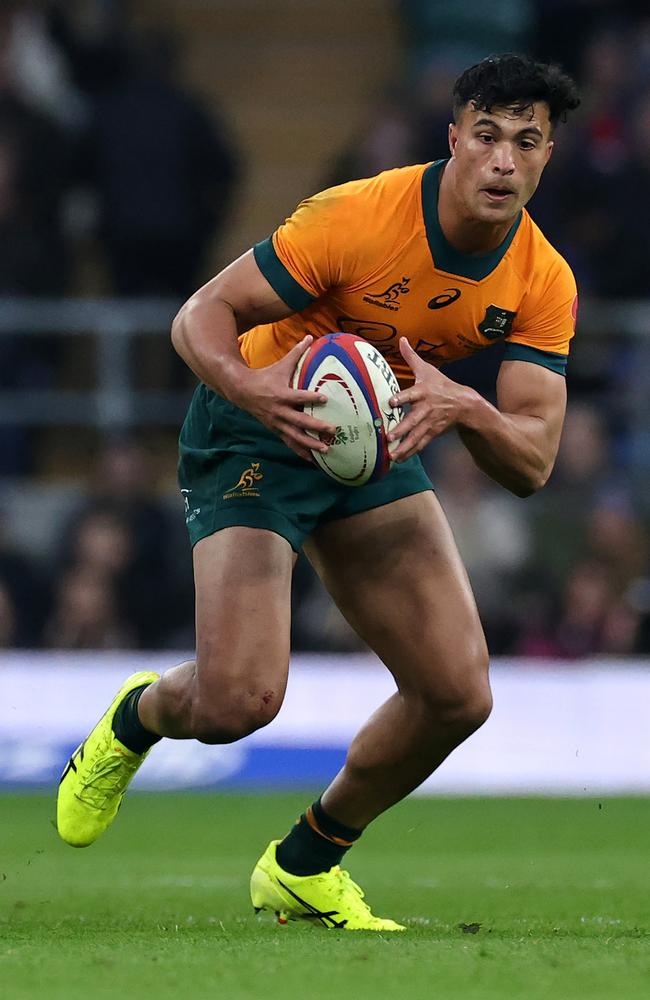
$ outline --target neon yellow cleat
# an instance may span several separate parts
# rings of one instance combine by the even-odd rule
[[[290,920],[306,920],[332,929],[387,931],[402,931],[406,928],[392,920],[374,916],[365,902],[362,890],[351,879],[349,873],[336,866],[326,872],[307,876],[298,876],[285,872],[278,864],[276,858],[276,847],[279,841],[272,841],[256,865],[251,878],[251,899],[256,912],[264,909],[276,912],[279,922],[283,924]]]
[[[137,754],[124,747],[116,738],[111,727],[115,711],[122,700],[131,690],[159,679],[158,673],[142,671],[132,674],[120,688],[108,709],[83,743],[74,751],[61,777],[57,800],[57,830],[62,839],[73,847],[85,847],[94,842],[108,827],[116,816],[129,783],[149,752]]]

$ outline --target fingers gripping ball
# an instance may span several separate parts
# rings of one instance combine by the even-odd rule
[[[327,441],[330,446],[327,453],[312,451],[315,461],[331,477],[341,484],[355,486],[378,480],[386,474],[392,465],[387,434],[394,429],[402,418],[402,409],[391,407],[390,400],[400,389],[393,370],[384,358],[370,343],[352,334],[334,333],[318,338],[302,357],[296,368],[292,382],[294,388],[316,391],[328,397],[325,404],[304,407],[309,414],[336,427],[335,436]],[[393,449],[398,445],[396,440],[389,446]]]

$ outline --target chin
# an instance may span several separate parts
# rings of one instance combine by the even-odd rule
[[[474,218],[478,221],[486,223],[501,223],[507,220],[510,214],[509,212],[505,212],[502,206],[487,207],[483,205],[477,207],[474,213]]]
[[[482,222],[503,224],[509,222],[514,222],[519,212],[519,208],[513,213],[512,206],[501,206],[499,205],[489,206],[482,205],[476,209],[475,216],[477,220]]]

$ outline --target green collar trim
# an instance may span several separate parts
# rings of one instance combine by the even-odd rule
[[[520,224],[522,216],[520,212],[502,244],[494,250],[484,254],[472,255],[462,253],[449,244],[441,228],[438,215],[438,198],[440,178],[447,160],[438,160],[429,165],[424,171],[422,179],[422,205],[427,239],[435,267],[452,275],[478,281],[484,280],[498,266],[511,244]]]

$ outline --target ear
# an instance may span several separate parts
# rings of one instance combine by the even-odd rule
[[[448,142],[451,155],[453,157],[455,153],[455,148],[457,144],[458,140],[458,129],[456,124],[452,122],[449,124],[448,131]]]
[[[551,140],[547,143],[547,147],[545,164],[547,164],[551,157],[553,150],[554,146],[554,142],[555,141]]]

